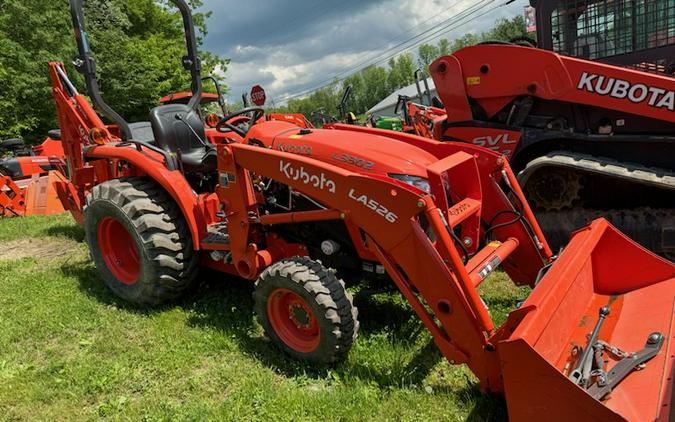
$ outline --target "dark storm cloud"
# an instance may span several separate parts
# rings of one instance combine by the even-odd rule
[[[209,36],[206,41],[206,48],[220,54],[230,54],[236,45],[253,45],[257,47],[276,47],[316,36],[334,27],[337,23],[352,19],[357,14],[362,13],[372,6],[387,0],[372,0],[320,1],[298,0],[281,1],[277,0],[264,0],[245,3],[238,0],[205,0],[203,10],[210,10],[213,14],[209,21]],[[358,5],[358,11],[353,10]]]
[[[327,0],[323,1],[291,0],[286,1],[260,0],[249,2],[230,0],[205,0],[203,9],[214,12],[208,22],[209,31],[204,48],[233,60],[226,73],[232,101],[238,99],[241,93],[250,89],[253,84],[262,84],[268,92],[268,98],[277,98],[312,88],[318,84],[375,56],[384,49],[420,32],[429,26],[414,27],[439,14],[444,13],[432,22],[451,16],[476,2],[465,0]],[[526,2],[522,0],[463,26],[448,34],[450,40],[467,32],[478,32],[488,29],[496,18],[521,13]]]

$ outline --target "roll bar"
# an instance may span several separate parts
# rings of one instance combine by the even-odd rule
[[[338,109],[340,116],[340,118],[344,120],[346,117],[348,110],[348,104],[349,98],[353,88],[352,84],[349,84],[345,89],[341,100],[339,106],[338,104]]]
[[[410,97],[403,95],[399,94],[394,113],[398,115],[399,109],[403,114],[403,120],[406,125],[412,125],[412,123],[409,112],[408,105],[410,101]]]
[[[131,132],[128,122],[118,113],[104,101],[101,95],[96,73],[96,63],[90,47],[85,25],[83,6],[85,0],[69,0],[71,14],[79,55],[75,62],[76,67],[82,72],[85,78],[86,89],[94,104],[101,112],[118,126],[122,140],[127,141],[132,139]],[[191,71],[192,87],[192,97],[188,105],[192,108],[197,108],[201,101],[202,93],[201,70],[201,64],[198,54],[194,25],[190,8],[184,0],[170,0],[179,10],[182,16],[186,42],[187,55],[182,58],[182,63],[185,69]]]
[[[424,96],[426,95],[428,100],[426,105],[431,106],[433,105],[431,94],[428,83],[428,77],[420,78],[423,76],[422,69],[418,68],[414,73],[414,77],[417,90],[420,101],[420,103],[424,105]],[[425,90],[423,93],[419,84],[422,79],[425,86]]]
[[[202,82],[206,81],[210,81],[214,84],[218,98],[218,104],[224,114],[228,114],[227,113],[225,109],[225,101],[224,99],[219,81],[213,76],[209,75],[202,78]]]

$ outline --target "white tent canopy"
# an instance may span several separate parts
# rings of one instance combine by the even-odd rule
[[[426,95],[424,100],[420,99],[418,93],[417,88],[415,83],[395,91],[366,112],[370,115],[385,116],[395,116],[395,108],[400,94],[410,97],[411,101],[418,103],[427,102]],[[437,95],[434,83],[432,78],[427,78],[427,81],[432,98]],[[420,81],[420,86],[423,95],[426,88],[424,81]]]

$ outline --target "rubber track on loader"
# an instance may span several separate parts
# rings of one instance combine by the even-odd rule
[[[521,186],[525,186],[530,177],[539,169],[548,166],[578,169],[586,172],[613,177],[666,189],[675,190],[675,173],[662,169],[656,171],[652,168],[635,164],[619,162],[615,160],[582,154],[573,154],[561,151],[554,151],[545,156],[539,157],[531,161],[517,176]]]
[[[589,222],[597,218],[605,218],[627,235],[645,247],[665,256],[675,262],[675,214],[671,208],[656,208],[642,207],[634,209],[604,210],[592,209],[577,209],[558,211],[544,211],[536,212],[537,219],[542,226],[547,228],[547,239],[555,252],[569,241],[569,234],[578,228],[586,226]]]

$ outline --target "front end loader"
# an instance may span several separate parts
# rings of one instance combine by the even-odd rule
[[[352,126],[350,130],[301,128],[283,121],[262,121],[262,109],[248,108],[224,117],[215,130],[206,130],[196,111],[201,97],[199,62],[190,9],[184,0],[171,0],[183,15],[188,53],[182,62],[192,75],[192,97],[188,104],[159,106],[150,112],[153,140],[134,139],[129,123],[105,103],[98,90],[94,61],[86,36],[81,0],[69,0],[87,91],[97,109],[114,123],[107,126],[69,80],[61,62],[49,64],[67,159],[69,180],[56,184],[63,203],[85,227],[86,239],[100,277],[115,294],[133,303],[152,306],[180,296],[194,281],[199,267],[206,267],[255,282],[254,299],[257,317],[272,342],[291,356],[314,362],[335,362],[346,356],[359,330],[358,313],[339,275],[352,264],[366,261],[381,266],[429,330],[442,354],[453,364],[466,364],[476,375],[484,392],[504,393],[512,420],[667,420],[672,410],[673,365],[675,348],[675,266],[640,247],[601,218],[576,233],[561,254],[553,255],[506,159],[491,150],[465,143],[440,142],[409,134]],[[510,314],[503,326],[496,327],[477,289],[499,267],[517,284],[532,286],[532,294]],[[332,271],[324,265],[323,256],[334,258]],[[249,117],[245,125],[231,124],[243,115]]]

